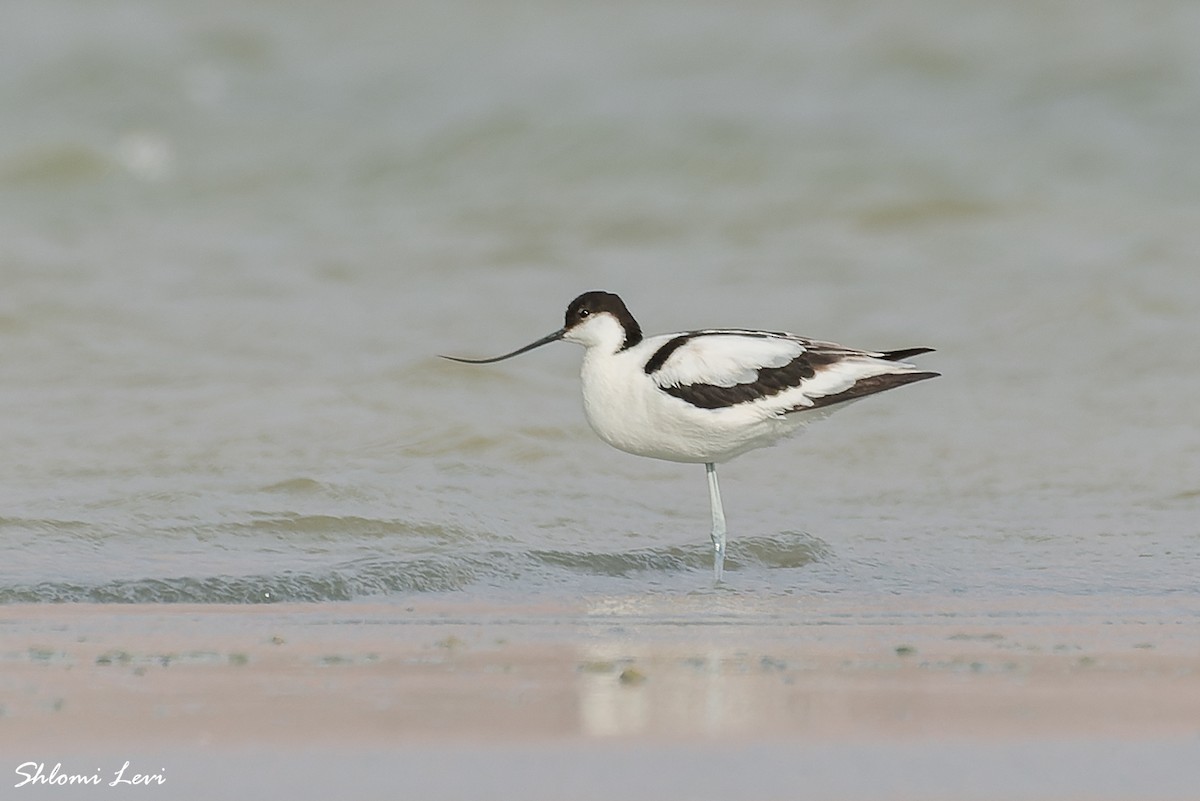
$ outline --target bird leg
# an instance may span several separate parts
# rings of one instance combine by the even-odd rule
[[[721,582],[726,548],[726,524],[717,479],[715,463],[705,463],[708,482],[712,520],[711,540],[713,544],[714,562],[714,578],[717,583]]]

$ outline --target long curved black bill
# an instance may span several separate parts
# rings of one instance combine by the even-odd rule
[[[534,342],[507,354],[491,358],[479,359],[471,359],[448,356],[441,356],[441,358],[463,363],[476,364],[484,364],[498,362],[521,354],[541,346],[562,339],[566,331],[565,327]]]

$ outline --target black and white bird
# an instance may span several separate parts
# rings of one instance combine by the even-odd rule
[[[940,375],[936,372],[922,371],[903,360],[934,350],[921,347],[887,351],[864,351],[785,333],[745,329],[707,329],[646,337],[619,295],[591,290],[569,303],[563,328],[508,354],[486,359],[445,358],[471,364],[494,363],[561,339],[585,346],[581,375],[584,412],[591,427],[607,444],[630,454],[684,463],[705,464],[711,505],[715,580],[721,580],[726,549],[726,527],[715,466],[751,450],[768,446],[859,398]]]

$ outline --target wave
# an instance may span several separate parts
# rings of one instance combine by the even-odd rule
[[[322,570],[283,570],[277,573],[241,576],[219,575],[115,579],[94,583],[55,581],[0,586],[0,604],[29,603],[212,603],[245,604],[355,600],[375,596],[402,596],[422,593],[455,592],[478,586],[533,588],[560,584],[584,577],[619,579],[711,570],[711,550],[703,544],[603,553],[560,550],[491,550],[403,559],[363,558],[339,563]],[[725,569],[731,572],[754,569],[797,569],[827,557],[829,548],[821,541],[801,532],[767,537],[739,539],[728,555]]]

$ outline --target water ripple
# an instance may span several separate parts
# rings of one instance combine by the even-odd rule
[[[400,559],[363,558],[342,562],[323,570],[284,570],[277,573],[242,576],[215,575],[124,579],[93,583],[49,581],[0,587],[0,603],[245,603],[341,601],[366,597],[461,591],[475,585],[516,586],[530,582],[541,585],[581,576],[606,578],[707,571],[711,564],[711,551],[703,545],[654,547],[623,552],[596,553],[565,550],[487,551],[455,555]],[[827,557],[827,545],[805,534],[782,534],[777,536],[744,539],[726,561],[727,570],[734,572],[752,568],[797,569]]]

